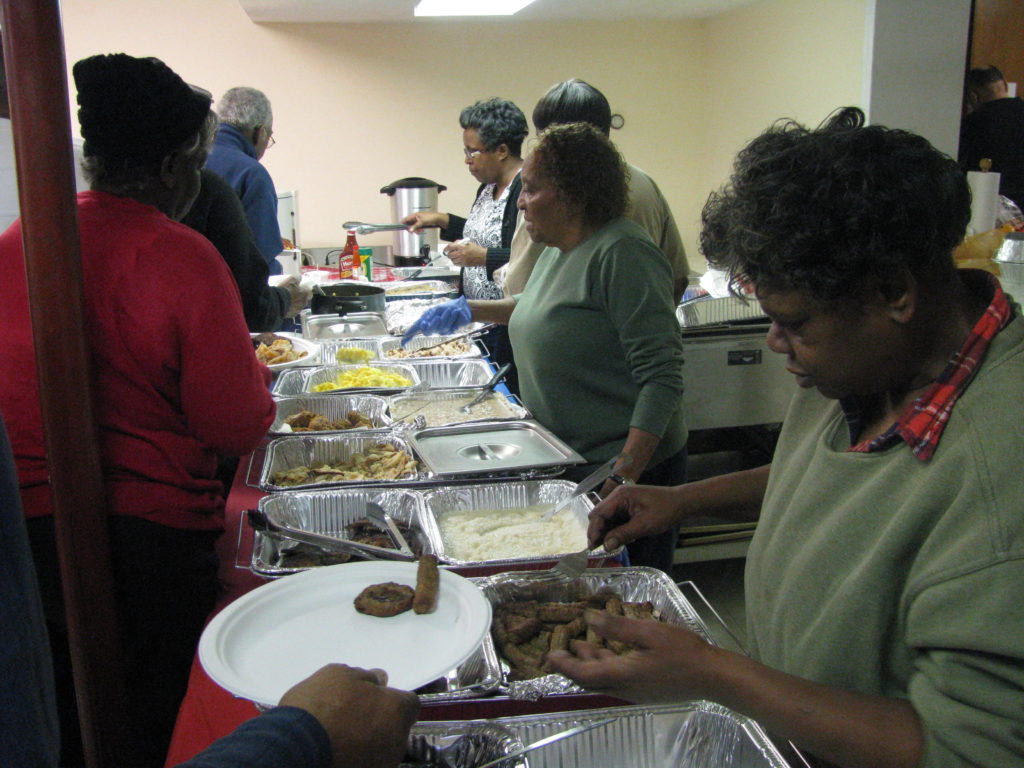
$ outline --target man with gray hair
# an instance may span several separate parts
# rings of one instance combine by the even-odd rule
[[[267,149],[273,145],[273,116],[270,102],[264,93],[252,87],[233,87],[221,97],[216,107],[221,122],[206,166],[229,183],[241,200],[258,248],[272,274],[281,274],[283,270],[276,258],[283,248],[277,217],[277,195],[271,176],[260,161]]]

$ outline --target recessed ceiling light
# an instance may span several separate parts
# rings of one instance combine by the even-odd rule
[[[414,11],[414,16],[471,16],[512,15],[533,2],[535,0],[420,0]]]

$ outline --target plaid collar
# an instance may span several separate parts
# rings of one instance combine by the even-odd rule
[[[962,270],[965,282],[991,296],[990,303],[968,335],[962,347],[951,359],[941,374],[923,394],[907,407],[903,413],[885,432],[870,440],[862,441],[848,448],[850,452],[874,452],[883,450],[900,439],[909,446],[914,456],[926,462],[934,453],[955,404],[973,378],[993,339],[1006,325],[1012,317],[1012,309],[998,281],[993,275],[977,270]],[[851,400],[840,402],[854,440],[863,426],[863,407]]]

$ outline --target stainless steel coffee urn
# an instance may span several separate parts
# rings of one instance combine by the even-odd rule
[[[417,177],[409,177],[391,183],[381,188],[380,193],[390,195],[392,219],[393,223],[399,223],[408,215],[421,211],[437,211],[438,193],[444,191],[446,187],[428,179]],[[439,244],[439,229],[429,228],[416,235],[404,229],[395,231],[394,238],[394,256],[396,265],[415,264],[421,263],[424,250],[429,248],[428,255],[435,255]]]

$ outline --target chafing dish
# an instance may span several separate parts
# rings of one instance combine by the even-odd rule
[[[425,429],[410,435],[410,443],[428,470],[437,478],[469,474],[521,472],[525,470],[585,463],[585,459],[536,421],[510,421],[497,423],[479,423],[455,425]]]
[[[384,314],[369,312],[352,312],[342,315],[335,314],[313,315],[305,310],[299,315],[304,338],[320,341],[341,338],[383,336],[388,334]]]

